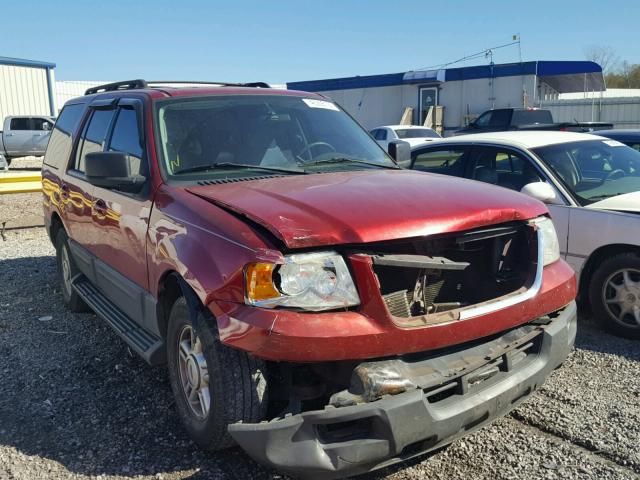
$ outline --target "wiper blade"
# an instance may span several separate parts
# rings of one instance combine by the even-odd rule
[[[254,169],[287,173],[300,174],[306,174],[307,172],[301,169],[290,169],[285,167],[267,166],[246,164],[227,162],[222,162],[218,163],[198,165],[176,171],[174,174],[178,174],[198,172],[220,169],[235,169],[239,168]]]
[[[317,160],[303,163],[304,166],[315,165],[329,163],[341,163],[346,162],[355,163],[373,166],[384,168],[393,169],[401,169],[401,167],[394,165],[387,165],[368,161],[355,158],[345,157],[332,157],[325,159]]]

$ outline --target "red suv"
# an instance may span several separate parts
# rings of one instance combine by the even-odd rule
[[[323,95],[274,90],[263,84],[175,87],[136,80],[100,86],[65,104],[53,130],[42,169],[46,228],[56,248],[64,302],[75,312],[89,308],[111,325],[127,344],[152,365],[167,363],[178,414],[193,439],[206,449],[220,449],[237,443],[256,460],[293,474],[329,478],[368,471],[440,447],[502,415],[530,395],[565,358],[572,347],[576,329],[574,271],[559,257],[557,237],[545,206],[529,197],[477,182],[402,170],[345,111]],[[405,150],[400,143],[392,150],[398,161]]]

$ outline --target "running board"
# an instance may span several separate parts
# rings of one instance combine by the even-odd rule
[[[143,329],[133,320],[125,314],[111,301],[94,286],[83,274],[79,274],[73,280],[72,284],[74,289],[89,307],[101,318],[106,321],[127,344],[150,365],[158,365],[166,362],[164,343],[161,339]]]

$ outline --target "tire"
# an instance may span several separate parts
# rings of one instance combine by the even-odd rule
[[[592,310],[595,317],[605,329],[616,335],[628,338],[640,338],[640,256],[633,253],[623,253],[604,260],[594,273],[589,284],[589,297]]]
[[[207,450],[219,450],[233,446],[234,442],[227,431],[227,425],[238,422],[255,423],[262,421],[266,416],[267,400],[266,368],[263,361],[255,358],[242,351],[226,347],[219,341],[216,328],[210,324],[211,317],[199,316],[199,331],[195,330],[191,321],[185,298],[181,297],[174,304],[170,313],[167,335],[167,352],[169,379],[176,403],[177,412],[190,436],[198,445]],[[198,390],[197,398],[189,403],[188,396],[193,390]],[[208,394],[209,408],[205,413],[202,398]],[[206,385],[198,379],[204,378],[202,367],[203,360],[208,381]],[[189,354],[183,343],[188,342],[192,348]]]
[[[56,249],[56,254],[58,277],[61,288],[64,304],[73,312],[85,312],[91,310],[71,286],[71,279],[79,272],[73,261],[73,257],[71,256],[66,234],[62,228],[57,232],[55,241]]]

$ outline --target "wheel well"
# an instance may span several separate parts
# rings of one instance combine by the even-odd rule
[[[588,292],[591,279],[594,273],[603,260],[623,253],[635,253],[640,255],[640,247],[626,244],[611,244],[599,248],[590,255],[581,271],[579,281],[579,295],[582,301],[588,301]]]
[[[54,244],[58,231],[62,228],[64,231],[64,226],[61,219],[57,213],[53,213],[51,218],[51,222],[49,232],[49,237]]]
[[[170,272],[164,275],[159,285],[158,294],[158,303],[157,307],[158,321],[158,325],[162,338],[166,338],[169,317],[172,307],[175,302],[182,294],[182,290],[180,285],[179,276],[176,272]]]

